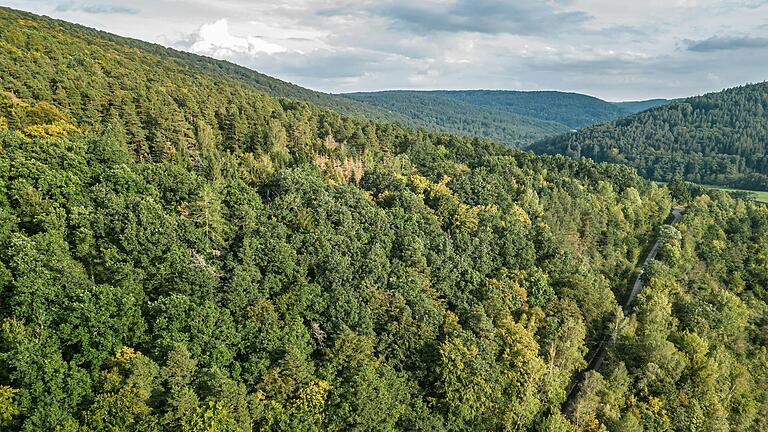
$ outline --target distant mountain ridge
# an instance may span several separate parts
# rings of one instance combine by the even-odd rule
[[[486,107],[449,97],[439,92],[423,92],[394,90],[372,93],[358,93],[344,94],[343,96],[355,101],[368,104],[409,118],[409,125],[440,131],[487,138],[510,146],[523,146],[543,138],[567,132],[571,129],[564,124],[506,112],[492,107]]]
[[[471,91],[439,91],[434,93],[442,96],[484,107],[493,108],[511,114],[521,115],[547,121],[561,123],[572,129],[576,129],[588,125],[612,120],[630,115],[629,111],[595,97],[582,94],[556,91],[519,91],[497,90],[473,90]]]
[[[593,124],[606,122],[622,118],[651,107],[666,103],[664,99],[613,103],[591,96],[581,94],[555,91],[464,90],[441,90],[425,91],[395,90],[391,91],[347,93],[341,96],[402,115],[427,127],[441,131],[477,135],[515,146],[524,146],[538,140]]]

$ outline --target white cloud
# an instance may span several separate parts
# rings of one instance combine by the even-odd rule
[[[222,58],[227,58],[233,55],[245,54],[254,55],[261,53],[273,54],[287,51],[286,47],[270,42],[262,38],[254,36],[239,37],[235,36],[230,33],[227,19],[222,18],[213,23],[202,25],[193,40],[194,40],[190,47],[191,52]]]

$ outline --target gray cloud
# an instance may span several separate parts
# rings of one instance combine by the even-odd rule
[[[591,16],[587,12],[577,11],[562,11],[560,5],[570,2],[538,0],[519,0],[511,2],[500,0],[456,0],[451,4],[431,4],[427,2],[399,1],[370,7],[366,10],[370,15],[388,18],[391,22],[394,29],[411,31],[422,34],[433,32],[473,32],[491,34],[505,33],[519,35],[528,35],[543,34],[561,29],[575,27],[590,20]],[[352,13],[359,13],[359,8],[339,7],[319,11],[321,16],[331,16]]]
[[[277,55],[272,55],[268,65],[270,69],[283,71],[290,76],[303,77],[326,80],[331,79],[346,79],[358,77],[372,70],[379,70],[386,68],[387,58],[383,58],[376,53],[364,52],[353,50],[340,52],[336,51],[321,50],[313,54],[312,58],[308,60],[302,54],[293,52]]]
[[[228,60],[251,67],[262,72],[271,73],[287,79],[297,79],[319,81],[341,81],[362,76],[370,71],[380,71],[387,67],[388,59],[374,53],[355,50],[341,51],[317,50],[310,57],[297,52],[289,52],[270,54],[265,53],[254,56],[233,54]]]
[[[741,49],[750,48],[761,48],[768,47],[768,38],[764,37],[755,37],[743,36],[739,37],[729,36],[713,36],[709,38],[701,40],[686,40],[687,50],[695,52],[709,52]]]
[[[595,30],[591,29],[585,29],[579,32],[586,36],[595,36],[603,38],[626,38],[636,40],[642,38],[646,39],[657,30],[654,25],[649,25],[642,27],[628,26],[622,25],[620,26],[613,26],[601,28]]]
[[[61,3],[56,6],[55,11],[60,12],[83,12],[93,14],[122,14],[135,15],[141,12],[137,9],[136,9],[120,5],[102,4],[85,4],[72,1]]]
[[[768,0],[736,0],[734,5],[746,8],[754,9],[759,8],[767,4],[768,4]]]

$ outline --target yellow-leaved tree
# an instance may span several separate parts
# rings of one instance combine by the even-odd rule
[[[18,392],[20,390],[4,385],[0,385],[0,426],[8,426],[14,417],[20,413],[20,408],[14,403],[14,397]]]

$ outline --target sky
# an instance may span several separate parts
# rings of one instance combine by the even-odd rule
[[[267,0],[121,0],[0,0],[0,4],[220,59],[224,59],[312,89],[333,93],[393,89],[476,89],[563,90],[589,94],[611,101],[685,97],[768,79],[768,0],[301,0],[289,1]]]

